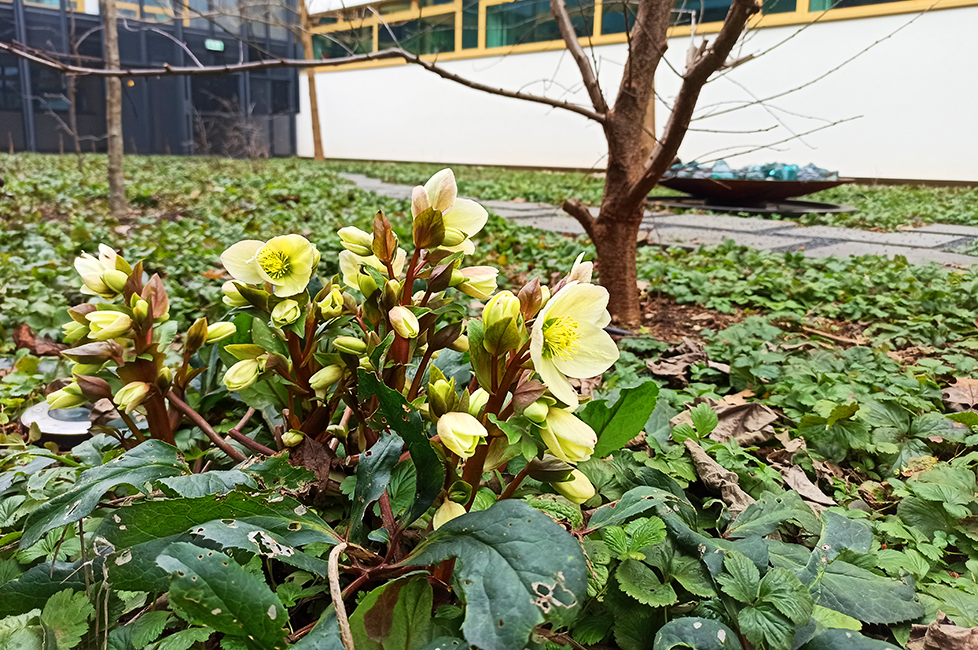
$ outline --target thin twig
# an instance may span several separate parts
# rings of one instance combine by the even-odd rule
[[[185,402],[177,396],[171,390],[166,397],[175,408],[189,419],[204,432],[219,449],[236,462],[240,462],[245,460],[245,456],[225,442],[222,438],[204,418]]]
[[[340,542],[330,553],[328,559],[328,577],[331,596],[340,632],[341,640],[345,650],[355,650],[352,634],[339,582],[339,557],[348,546],[347,542]]]

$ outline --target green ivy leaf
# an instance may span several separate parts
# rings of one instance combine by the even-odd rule
[[[622,591],[632,598],[645,605],[653,607],[664,607],[675,604],[679,600],[670,583],[663,584],[653,570],[638,560],[632,559],[626,559],[620,563],[615,572],[615,576]]]
[[[171,605],[188,620],[198,621],[223,633],[241,638],[256,650],[285,648],[283,625],[287,624],[288,613],[263,579],[257,577],[223,554],[191,544],[178,542],[171,545],[157,559],[157,563],[171,575],[169,598]]]
[[[191,497],[199,497],[209,495],[223,495],[235,490],[237,486],[242,485],[252,489],[256,487],[255,481],[248,475],[238,470],[229,470],[225,471],[210,471],[201,473],[178,476],[161,479],[157,482],[166,487],[170,496]]]
[[[497,503],[485,511],[468,513],[449,522],[429,535],[414,551],[405,564],[427,566],[457,556],[456,579],[468,607],[462,628],[467,642],[485,650],[508,650],[525,645],[533,628],[548,621],[561,625],[569,624],[575,617],[585,596],[587,587],[587,568],[580,545],[569,534],[546,515],[519,501],[508,500]]]
[[[402,439],[394,434],[382,433],[376,443],[362,455],[356,471],[356,483],[350,520],[350,537],[353,542],[362,544],[367,540],[363,522],[363,518],[369,505],[381,497],[390,483],[391,474],[399,459],[403,445]]]
[[[65,589],[53,595],[45,605],[41,613],[40,618],[46,633],[50,631],[54,637],[54,646],[59,649],[67,649],[76,646],[88,630],[88,620],[94,615],[95,611],[84,592],[75,592],[70,589]]]
[[[731,552],[726,554],[723,563],[725,572],[717,576],[717,580],[726,594],[742,603],[752,603],[757,600],[760,580],[759,571],[753,562],[741,553]]]
[[[593,453],[596,457],[602,458],[619,449],[641,432],[655,408],[659,390],[654,382],[650,381],[635,387],[623,389],[614,405],[609,406],[605,400],[595,400],[590,402],[576,415],[593,429],[599,438]]]
[[[742,650],[742,646],[735,633],[726,626],[718,621],[711,619],[692,617],[686,617],[670,621],[660,628],[655,637],[654,644],[652,650],[669,650],[680,649],[703,650]]]
[[[425,578],[418,576],[411,576],[392,581],[370,592],[363,598],[350,618],[350,624],[356,650],[411,650],[432,640],[432,618],[433,590]]]
[[[28,517],[20,544],[21,549],[29,548],[47,532],[57,527],[75,522],[90,514],[106,492],[120,485],[130,485],[143,491],[145,484],[164,478],[190,473],[190,469],[181,459],[178,451],[175,447],[156,440],[149,440],[104,465],[81,472],[73,488],[43,504]]]

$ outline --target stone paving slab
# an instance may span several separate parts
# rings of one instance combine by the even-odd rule
[[[558,208],[554,206],[547,206],[546,209],[540,209],[527,211],[517,210],[495,209],[491,211],[498,216],[522,222],[523,220],[530,219],[548,217],[564,217],[568,215]]]
[[[909,232],[933,233],[938,234],[957,235],[963,237],[973,237],[978,238],[978,227],[972,226],[952,224],[933,224],[916,228]]]
[[[689,248],[697,248],[702,245],[717,245],[728,239],[734,239],[737,244],[767,250],[788,249],[793,250],[808,243],[807,239],[788,236],[747,233],[695,228],[675,227],[661,227],[649,232],[647,240],[648,244],[663,246],[677,246]]]
[[[657,213],[659,215],[643,219],[643,227],[653,225],[657,226],[672,225],[684,227],[743,232],[759,232],[792,228],[796,226],[796,222],[734,217],[725,215],[710,215],[688,214],[678,215]]]
[[[478,202],[488,210],[498,213],[499,209],[510,212],[536,211],[545,210],[553,211],[559,209],[552,205],[545,203],[492,200],[487,201],[478,199],[473,197],[467,197]]]
[[[924,233],[911,231],[886,233],[827,226],[800,227],[792,230],[792,235],[812,238],[827,239],[869,243],[881,246],[889,245],[897,246],[935,248],[949,244],[959,239],[959,236]]]
[[[838,257],[872,255],[892,257],[899,255],[905,256],[910,263],[918,263],[935,262],[942,265],[961,266],[969,266],[973,264],[978,264],[978,257],[974,257],[960,254],[924,248],[917,248],[898,246],[883,246],[862,242],[841,242],[838,243],[805,250],[805,256],[810,257]]]
[[[539,216],[519,220],[520,225],[523,225],[562,234],[584,234],[585,232],[583,228],[577,220],[560,212],[559,215],[549,216]]]

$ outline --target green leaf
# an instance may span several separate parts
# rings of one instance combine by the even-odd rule
[[[135,591],[163,591],[168,583],[166,573],[154,563],[158,555],[175,541],[191,541],[191,531],[209,522],[227,522],[261,520],[256,525],[264,524],[266,531],[288,530],[289,540],[314,541],[333,545],[339,540],[335,532],[318,516],[293,498],[273,493],[259,493],[255,495],[239,492],[232,492],[223,497],[212,496],[139,502],[119,509],[104,519],[96,532],[112,549],[107,569],[114,588]],[[258,533],[249,550],[256,553],[262,550]]]
[[[335,539],[312,528],[303,529],[301,522],[277,517],[246,517],[244,518],[214,520],[195,527],[191,530],[193,538],[203,538],[217,543],[223,548],[234,548],[265,557],[281,561],[301,569],[321,575],[326,575],[328,565],[326,561],[305,553],[295,547],[310,543],[335,543]]]
[[[252,343],[261,347],[268,352],[275,352],[287,357],[289,353],[286,342],[271,330],[262,318],[253,318],[251,325],[251,333]]]
[[[742,603],[753,603],[757,599],[760,581],[759,571],[753,562],[741,553],[732,552],[726,554],[723,563],[725,572],[717,576],[717,580],[726,594]]]
[[[170,612],[166,611],[151,611],[143,614],[130,624],[131,630],[131,642],[133,646],[140,649],[159,638],[171,616]]]
[[[927,594],[937,599],[941,604],[941,609],[958,625],[964,627],[978,627],[978,595],[948,586],[936,584],[929,584],[921,589]]]
[[[202,473],[177,476],[161,479],[157,482],[169,489],[170,496],[193,497],[199,497],[209,495],[223,495],[235,490],[239,484],[250,488],[257,487],[254,480],[246,474],[238,470],[228,470],[226,471],[210,471]]]
[[[104,465],[81,472],[73,488],[43,504],[29,516],[19,548],[25,549],[33,545],[47,532],[57,527],[77,521],[91,513],[106,492],[120,485],[130,485],[143,491],[145,483],[190,472],[175,447],[156,440],[149,440]]]
[[[464,640],[452,637],[438,637],[425,646],[417,648],[417,650],[469,650],[470,647]],[[331,649],[323,649],[326,650],[333,650]]]
[[[609,617],[592,615],[584,617],[577,622],[572,629],[572,637],[579,643],[585,645],[594,645],[603,641],[607,636],[611,630],[614,621]]]
[[[663,584],[653,570],[638,560],[632,559],[626,559],[620,563],[615,572],[615,576],[622,591],[632,598],[645,605],[653,607],[665,607],[674,604],[679,600],[670,583]]]
[[[769,569],[761,581],[758,593],[758,601],[770,604],[797,626],[805,626],[811,618],[814,605],[812,597],[807,587],[800,582],[797,576],[786,569],[776,567]]]
[[[692,423],[700,437],[705,437],[713,431],[719,424],[719,418],[708,403],[702,402],[690,409],[690,415]]]
[[[88,620],[93,616],[95,611],[84,592],[74,592],[70,589],[66,589],[53,595],[44,606],[40,619],[44,626],[53,633],[55,640],[55,645],[59,650],[71,648],[78,644],[88,629]]]
[[[745,638],[756,646],[760,646],[774,650],[789,650],[795,632],[795,628],[788,619],[778,612],[773,606],[766,604],[761,604],[756,606],[743,608],[738,615],[738,623]]]
[[[656,634],[652,650],[677,650],[681,649],[700,650],[742,650],[742,646],[735,633],[717,620],[693,617],[686,617],[673,620],[663,625]]]
[[[362,544],[366,542],[366,532],[364,528],[363,518],[369,505],[381,497],[390,483],[391,474],[399,459],[403,445],[402,439],[394,434],[382,433],[377,442],[368,450],[362,454],[356,472],[356,483],[350,520],[351,524],[350,537],[352,541]]]
[[[650,381],[633,388],[627,388],[622,390],[618,399],[613,406],[609,406],[605,400],[590,401],[577,416],[594,430],[599,438],[594,450],[594,456],[602,458],[619,449],[641,432],[655,408],[659,390],[657,385]]]
[[[308,484],[316,482],[316,478],[314,473],[302,466],[292,466],[289,462],[288,451],[279,455],[271,457],[259,463],[245,467],[243,471],[256,476],[267,489],[280,488],[290,490],[297,490]]]
[[[625,493],[619,501],[601,507],[596,510],[589,521],[589,526],[592,530],[607,526],[618,526],[623,525],[632,518],[646,512],[660,508],[677,501],[676,497],[668,492],[660,489],[642,486],[634,488]]]
[[[848,549],[860,555],[868,553],[873,545],[873,536],[871,527],[865,522],[851,519],[831,511],[822,512],[823,532],[818,544],[818,549],[822,551],[826,561],[831,562],[844,550]]]
[[[389,582],[367,594],[350,617],[350,624],[356,650],[412,650],[431,641],[432,633],[432,616],[433,590],[425,577],[411,576]]]
[[[178,542],[173,544],[157,559],[157,563],[171,575],[169,598],[171,605],[187,619],[197,621],[231,636],[242,637],[248,645],[256,650],[285,648],[283,625],[287,624],[288,613],[263,579],[257,577],[223,554],[191,544]]]
[[[290,650],[345,650],[341,640],[335,611],[331,603],[320,618],[310,633],[305,636],[296,644]]]
[[[804,645],[800,650],[900,650],[896,644],[871,639],[857,632],[844,629],[829,629],[818,634]]]
[[[196,643],[207,641],[215,630],[202,627],[192,627],[187,629],[179,631],[160,640],[158,644],[153,647],[153,650],[188,650]]]
[[[754,503],[748,506],[726,529],[724,536],[729,539],[736,539],[754,535],[765,536],[777,530],[783,522],[790,521],[805,529],[819,531],[821,527],[810,507],[805,503],[797,492],[792,490],[781,494],[766,493]]]
[[[426,566],[457,556],[456,579],[466,601],[466,616],[462,628],[467,642],[485,650],[507,650],[525,646],[533,627],[549,621],[561,626],[568,624],[575,618],[585,596],[587,587],[587,568],[581,548],[577,541],[546,515],[519,501],[507,500],[495,504],[487,510],[464,515],[449,522],[429,535],[415,550],[405,563]]]
[[[410,405],[401,393],[388,387],[379,380],[375,374],[366,372],[361,369],[358,376],[358,388],[361,399],[371,396],[377,396],[379,404],[378,409],[371,422],[371,426],[380,431],[388,428],[400,436],[408,450],[417,471],[415,493],[412,505],[403,517],[402,524],[406,526],[412,523],[428,510],[440,493],[445,479],[445,468],[432,447],[426,431],[426,426],[418,410]]]
[[[632,521],[626,526],[626,530],[630,537],[629,544],[629,550],[632,552],[639,552],[651,546],[658,544],[664,540],[666,536],[666,530],[665,525],[659,517],[650,517]]]
[[[623,527],[610,526],[602,529],[602,540],[608,549],[614,557],[622,558],[627,556],[629,550],[627,533]]]
[[[835,628],[852,630],[857,631],[861,630],[862,624],[856,619],[836,611],[815,604],[813,609],[812,616],[818,623],[827,628]]]
[[[19,615],[35,609],[41,609],[53,595],[66,589],[77,591],[85,591],[85,574],[81,560],[72,563],[62,562],[44,563],[27,570],[18,578],[0,586],[0,616]],[[106,557],[99,555],[92,562],[92,568],[96,576],[101,575]]]

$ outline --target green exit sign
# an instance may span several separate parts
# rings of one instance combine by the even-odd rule
[[[223,52],[225,48],[225,44],[222,40],[214,39],[205,39],[205,48],[210,51]]]

